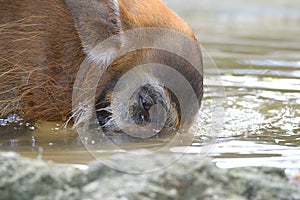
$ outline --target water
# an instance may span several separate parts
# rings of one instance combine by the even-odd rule
[[[202,106],[201,117],[193,132],[195,139],[187,150],[184,145],[178,144],[163,152],[168,153],[180,153],[199,154],[212,157],[219,167],[267,166],[291,169],[300,168],[300,39],[300,3],[296,0],[274,0],[264,1],[230,0],[221,2],[216,0],[191,1],[187,3],[177,0],[167,0],[168,5],[178,12],[193,29],[206,52],[211,58],[206,57],[205,75],[206,91]],[[17,124],[9,127],[5,126],[1,127],[2,134],[0,142],[0,150],[5,151],[14,151],[29,157],[64,163],[84,164],[94,159],[86,150],[82,143],[96,146],[100,141],[89,138],[83,138],[83,143],[79,140],[76,132],[70,128],[65,130],[61,122],[56,123],[38,122],[35,127]],[[118,137],[111,139],[119,146],[118,150],[105,148],[105,140],[102,146],[104,150],[98,151],[104,157],[112,154],[141,148],[156,151],[170,141],[166,138],[159,138],[140,141],[134,141]],[[222,127],[216,130],[212,125],[215,119],[223,120]],[[218,70],[213,69],[211,59],[215,62]],[[28,128],[36,130],[29,133],[24,134]],[[219,77],[222,81],[213,81],[218,79]],[[5,121],[0,121],[4,126]]]
[[[225,90],[226,101],[224,105],[226,109],[223,130],[216,145],[210,153],[220,167],[261,166],[269,166],[285,168],[300,168],[300,161],[300,78],[300,3],[296,1],[238,1],[231,0],[223,2],[215,1],[195,1],[190,4],[182,4],[178,1],[167,1],[171,5],[178,6],[178,11],[184,14],[186,20],[193,28],[203,46],[219,68]],[[210,96],[206,96],[203,107],[204,111],[207,107],[211,106],[207,100],[210,100],[219,93],[217,88]],[[192,145],[188,153],[198,153],[201,145]],[[219,75],[206,68],[206,79]]]

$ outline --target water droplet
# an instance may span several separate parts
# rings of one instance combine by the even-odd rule
[[[33,149],[35,146],[36,141],[35,140],[35,139],[33,135],[31,140],[32,144]]]
[[[6,126],[7,124],[6,120],[2,119],[0,119],[0,125],[2,126]]]

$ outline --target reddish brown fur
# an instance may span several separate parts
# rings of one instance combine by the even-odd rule
[[[78,70],[86,55],[83,49],[83,43],[82,38],[87,37],[97,37],[94,32],[89,32],[90,30],[86,29],[83,37],[76,29],[74,20],[69,8],[63,0],[6,0],[1,1],[0,12],[0,67],[1,71],[0,78],[0,103],[1,117],[14,112],[21,112],[25,115],[33,118],[47,120],[64,120],[71,115],[71,100],[73,85]],[[191,29],[176,15],[159,0],[119,0],[120,8],[120,14],[122,29],[126,30],[137,27],[161,27],[170,28],[184,33],[195,39]],[[100,27],[100,32],[106,32],[107,27]],[[91,41],[98,41],[92,38]]]
[[[119,0],[120,5],[121,9],[120,8],[121,15],[124,20],[122,21],[123,29],[127,30],[128,29],[142,27],[154,27],[169,28],[186,34],[195,39],[195,37],[192,31],[186,23],[171,10],[161,1],[159,0],[152,1],[154,0]]]
[[[63,1],[59,0],[54,0],[50,1],[42,0],[27,1],[23,0],[15,1],[8,0],[1,3],[0,12],[1,25],[0,26],[0,36],[1,40],[0,51],[1,67],[0,86],[1,114],[6,115],[12,112],[21,111],[27,116],[47,120],[60,120],[65,118],[71,114],[71,95],[74,79],[77,71],[84,57],[82,50],[81,43],[75,28],[73,20],[70,12]]]

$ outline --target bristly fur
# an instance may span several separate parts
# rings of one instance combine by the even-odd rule
[[[65,120],[71,113],[71,103],[72,85],[76,75],[75,71],[77,70],[84,56],[80,45],[80,41],[74,27],[73,20],[68,17],[70,13],[61,1],[54,0],[56,2],[40,1],[36,1],[36,4],[26,4],[26,1],[6,1],[1,3],[0,12],[0,61],[1,65],[0,86],[0,103],[1,117],[4,117],[11,113],[21,113],[26,116],[38,119],[49,120]],[[22,7],[19,16],[13,13],[14,8]],[[55,17],[46,15],[47,12],[51,12]],[[63,29],[53,29],[53,27],[66,27]],[[51,4],[55,2],[55,7]]]
[[[18,113],[35,119],[48,120],[66,120],[75,118],[75,126],[91,118],[91,112],[95,112],[95,102],[111,102],[109,93],[113,84],[121,74],[133,67],[132,62],[143,58],[149,54],[132,54],[133,58],[122,59],[103,69],[106,73],[106,77],[100,82],[101,94],[106,93],[98,100],[86,98],[86,101],[80,102],[72,112],[72,93],[78,70],[86,59],[98,67],[105,66],[113,60],[119,47],[126,43],[121,32],[135,28],[152,27],[169,28],[184,33],[194,39],[194,35],[189,27],[181,19],[165,6],[163,2],[159,0],[88,0],[84,1],[74,0],[25,0],[6,0],[1,2],[0,11],[0,109],[0,116],[4,117],[12,113]],[[97,49],[97,45],[111,36],[116,36],[115,43],[106,49]],[[170,114],[169,122],[178,121],[175,106],[167,102]],[[167,100],[171,99],[167,91],[154,80],[153,84]],[[106,109],[107,112],[114,113],[115,108],[107,106],[100,109]],[[107,126],[115,124],[112,117]],[[150,61],[154,57],[150,56],[144,60]],[[168,57],[167,60],[173,60],[172,56]]]

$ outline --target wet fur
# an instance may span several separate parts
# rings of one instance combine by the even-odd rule
[[[72,112],[72,94],[73,86],[79,67],[87,57],[93,66],[103,62],[107,62],[110,58],[110,52],[103,54],[98,54],[94,47],[102,41],[111,36],[133,28],[146,27],[154,27],[169,28],[183,33],[196,40],[190,28],[176,15],[159,0],[112,0],[89,0],[85,1],[69,0],[54,0],[50,1],[42,0],[6,0],[1,2],[0,13],[0,61],[1,65],[0,86],[0,108],[2,117],[12,113],[16,113],[36,119],[49,120],[67,120],[71,117],[75,117],[75,125],[89,119],[90,113],[96,108],[92,106],[95,100],[91,99],[84,102]],[[189,67],[180,69],[179,61],[166,53],[142,50],[125,56],[116,61],[107,69],[103,69],[105,73],[97,88],[96,110],[103,109],[111,113],[114,108],[109,107],[112,86],[125,71],[138,64],[156,60],[170,66],[174,65],[183,74],[189,77],[195,91],[199,91],[198,96],[200,100],[202,96],[202,84],[198,84],[203,81],[193,77],[194,71]],[[120,36],[115,48],[126,41]],[[179,114],[170,113],[176,117],[170,120],[176,121]],[[168,100],[171,94],[165,94]],[[107,126],[111,125],[114,121],[110,121]],[[108,104],[101,108],[102,104]],[[175,112],[175,106],[171,112]]]
[[[23,115],[37,119],[50,120],[63,120],[71,114],[71,96],[73,84],[78,69],[84,57],[80,40],[77,33],[69,10],[63,1],[42,1],[38,0],[33,3],[28,3],[28,1],[9,1],[1,1],[0,14],[0,61],[1,65],[0,86],[0,104],[1,116],[5,116],[13,112],[17,112]]]

